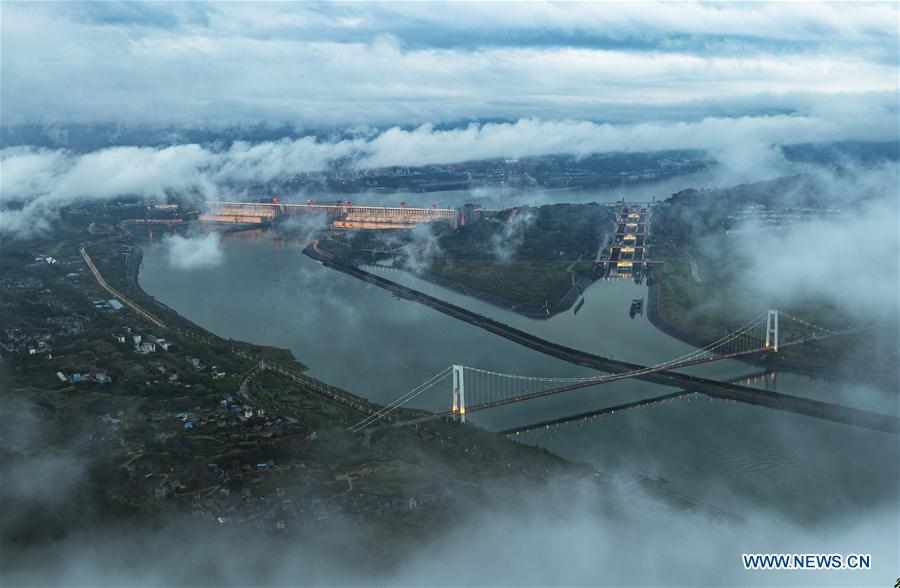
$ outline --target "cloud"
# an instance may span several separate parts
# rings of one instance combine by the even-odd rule
[[[739,181],[787,173],[779,146],[798,142],[898,140],[897,6],[889,4],[753,4],[559,5],[554,3],[494,4],[131,4],[124,6],[89,3],[35,4],[2,3],[0,111],[5,145],[0,182],[5,233],[29,234],[48,229],[60,207],[72,201],[130,195],[159,198],[169,195],[221,196],[314,171],[453,163],[486,158],[672,149],[706,150]],[[106,149],[92,150],[73,128],[93,129],[96,124]],[[29,144],[38,134],[49,145],[67,145],[73,150],[43,150]],[[238,136],[253,136],[254,131],[283,140],[233,141]],[[154,139],[138,147],[141,128]]]
[[[165,199],[169,193],[185,195],[211,193],[212,183],[200,170],[209,166],[215,158],[214,154],[198,145],[178,145],[162,149],[119,147],[78,155],[68,151],[25,148],[11,148],[0,150],[0,227],[5,235],[28,236],[45,233],[52,225],[62,207],[82,201],[106,200],[122,196]]]
[[[420,274],[428,271],[434,259],[442,255],[443,251],[440,246],[436,232],[429,224],[415,226],[405,237],[407,237],[400,248],[403,255],[403,264],[406,269],[415,273]],[[395,248],[397,244],[390,234],[380,237],[389,249]]]
[[[85,474],[87,463],[69,455],[51,455],[47,456],[37,456],[9,464],[9,468],[4,475],[5,480],[4,498],[11,503],[27,504],[31,506],[44,507],[61,503],[65,500],[65,495],[81,482]]]
[[[845,107],[834,104],[804,116],[709,117],[695,122],[651,122],[626,125],[601,124],[584,121],[525,119],[512,123],[489,123],[442,130],[428,124],[410,130],[394,127],[369,136],[329,139],[310,136],[254,143],[239,141],[226,148],[219,145],[181,144],[164,147],[115,147],[82,154],[70,151],[15,147],[0,151],[0,205],[4,206],[3,230],[12,234],[32,233],[46,228],[60,207],[83,199],[103,199],[131,195],[156,199],[172,195],[204,197],[240,193],[243,186],[290,181],[302,173],[328,171],[339,167],[350,171],[397,166],[415,166],[497,158],[515,158],[556,154],[586,155],[605,152],[637,152],[674,149],[702,149],[722,164],[735,182],[776,176],[792,170],[782,158],[781,145],[846,140],[873,141],[897,141],[896,115],[886,103],[877,102]]]
[[[862,168],[848,165],[837,171],[822,171],[760,188],[761,192],[778,190],[770,205],[774,218],[752,216],[737,222],[725,235],[718,233],[707,237],[697,228],[695,254],[704,257],[703,265],[725,263],[739,284],[738,290],[756,305],[767,304],[774,308],[814,306],[818,308],[835,309],[840,322],[851,316],[863,323],[872,321],[896,323],[900,301],[900,173],[895,162]],[[834,312],[819,309],[824,321]]]
[[[493,234],[490,240],[491,251],[495,259],[502,263],[509,263],[524,241],[525,233],[534,223],[536,216],[529,208],[520,209],[509,221],[502,224],[500,231]]]
[[[221,245],[221,239],[218,233],[212,232],[201,236],[187,237],[176,235],[165,236],[164,241],[170,265],[177,269],[184,270],[191,270],[218,266],[224,261],[224,252]]]
[[[387,126],[492,118],[511,120],[524,118],[638,121],[711,114],[691,105],[708,101],[727,102],[751,99],[771,115],[786,103],[790,112],[799,113],[810,96],[822,101],[833,95],[895,93],[897,85],[897,7],[892,5],[805,4],[802,11],[783,4],[726,5],[682,4],[595,6],[588,3],[562,6],[546,3],[517,4],[515,11],[499,5],[450,4],[357,6],[353,5],[241,4],[105,6],[3,3],[3,65],[2,106],[4,125],[114,122],[127,125],[221,128],[258,124],[288,124],[300,128],[340,128],[357,124]]]
[[[830,176],[819,185],[828,186],[831,192],[820,193],[824,201],[843,213],[831,218],[813,219],[791,224],[786,230],[777,230],[755,223],[746,223],[738,228],[744,232],[737,240],[749,262],[743,278],[754,290],[775,301],[796,301],[816,297],[827,301],[851,316],[864,317],[896,317],[900,274],[900,197],[898,171],[893,167],[848,177]],[[874,193],[875,201],[866,201],[862,196]]]
[[[87,26],[114,25],[146,30],[213,31],[262,39],[304,37],[338,39],[345,42],[369,37],[388,31],[411,44],[427,31],[441,38],[438,32],[469,33],[456,41],[457,46],[470,46],[483,37],[470,35],[505,28],[509,38],[493,40],[492,44],[535,43],[529,31],[550,32],[573,41],[576,33],[591,33],[589,40],[650,40],[678,35],[699,35],[721,37],[743,37],[773,41],[832,42],[836,41],[877,42],[896,33],[897,28],[891,17],[896,14],[896,7],[881,3],[859,3],[849,6],[818,2],[807,3],[801,8],[781,3],[733,4],[681,3],[676,7],[664,2],[653,2],[640,6],[622,2],[605,6],[543,2],[520,3],[513,12],[502,4],[435,2],[431,3],[339,4],[264,5],[226,4],[161,5],[134,3],[124,6],[86,3],[69,5],[53,12],[68,20]]]
[[[892,574],[897,544],[895,505],[859,505],[852,517],[838,517],[808,529],[752,508],[739,514],[748,522],[732,523],[668,506],[659,496],[634,487],[626,492],[610,490],[604,498],[587,481],[553,480],[548,488],[530,488],[509,482],[503,486],[503,497],[486,490],[459,507],[454,518],[439,518],[426,536],[398,537],[390,542],[397,554],[386,555],[384,545],[374,546],[349,522],[342,528],[317,528],[313,533],[274,535],[256,531],[192,523],[189,517],[147,530],[119,526],[93,533],[82,532],[46,548],[11,558],[4,570],[4,585],[33,585],[148,586],[197,584],[197,570],[203,570],[204,583],[226,586],[347,585],[436,586],[459,585],[533,586],[564,585],[620,586],[625,585],[786,585],[790,586],[871,585]],[[871,553],[872,571],[749,572],[743,569],[740,553],[817,553]]]

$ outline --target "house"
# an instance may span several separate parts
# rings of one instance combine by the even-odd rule
[[[102,384],[110,383],[111,379],[103,372],[96,372],[93,377],[96,382]]]
[[[61,382],[63,383],[67,383],[68,379],[62,372],[58,371],[57,373],[56,371],[56,375]]]
[[[112,336],[114,341],[118,343],[123,344],[126,342],[126,337],[123,335],[113,334]]]
[[[107,302],[111,309],[115,311],[121,310],[124,308],[123,304],[119,301],[117,299],[113,298],[114,299],[109,299]]]
[[[133,335],[132,338],[135,348],[139,347],[142,341],[142,336],[140,335]]]

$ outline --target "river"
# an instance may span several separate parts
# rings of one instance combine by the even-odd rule
[[[269,233],[234,233],[221,239],[222,259],[217,265],[186,270],[174,263],[164,239],[146,243],[140,285],[149,293],[199,325],[222,336],[291,349],[315,377],[381,403],[394,399],[454,362],[500,372],[536,376],[586,377],[598,373],[548,357],[418,304],[393,297],[390,293],[324,267],[302,254],[303,242],[278,239]],[[759,508],[808,525],[846,514],[847,505],[896,509],[899,450],[896,436],[768,409],[693,395],[659,404],[524,433],[518,439],[543,446],[567,458],[592,463],[600,470],[625,475],[647,471],[665,477],[673,487],[737,514]],[[570,311],[546,320],[530,319],[396,271],[384,268],[384,276],[556,342],[601,355],[650,365],[686,353],[693,348],[656,330],[644,316],[628,317],[631,298],[646,297],[646,287],[619,280],[596,282],[585,294],[585,303],[576,316]],[[674,390],[633,379],[471,415],[474,424],[496,430],[663,394]],[[726,380],[751,377],[744,383],[885,412],[896,412],[897,392],[870,386],[823,381],[788,373],[756,375],[761,369],[732,360],[692,368],[694,373]],[[417,398],[416,407],[446,410],[450,403],[449,383]]]

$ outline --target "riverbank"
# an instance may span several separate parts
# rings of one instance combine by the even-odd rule
[[[529,318],[544,319],[572,309],[581,294],[599,276],[593,260],[602,244],[604,228],[613,225],[615,207],[595,203],[575,204],[558,203],[534,207],[523,206],[501,210],[456,230],[436,226],[417,232],[329,232],[321,237],[319,245],[322,250],[346,259],[355,266],[392,258],[396,268],[408,267],[417,277]]]
[[[417,273],[409,272],[417,278],[460,293],[464,295],[487,303],[498,308],[511,311],[526,317],[534,319],[548,319],[554,316],[572,309],[578,299],[591,284],[595,281],[581,276],[573,277],[573,284],[567,293],[553,305],[548,307],[537,307],[514,301],[456,282],[428,272]],[[401,268],[393,268],[399,271],[409,271]]]
[[[826,402],[706,379],[668,370],[646,371],[646,367],[588,353],[553,343],[489,318],[365,271],[355,266],[343,263],[318,248],[316,242],[303,250],[307,255],[328,267],[389,291],[399,298],[417,302],[519,344],[574,364],[614,374],[641,371],[635,378],[653,383],[696,391],[711,396],[762,406],[893,433],[900,431],[900,421],[895,417]]]
[[[21,285],[4,283],[4,330],[35,338],[53,328],[52,353],[36,357],[25,349],[4,347],[1,375],[3,431],[10,432],[0,464],[4,478],[38,476],[53,491],[52,509],[23,493],[5,493],[4,548],[33,549],[66,541],[84,542],[85,533],[118,538],[122,531],[109,526],[122,523],[131,532],[166,528],[168,521],[190,522],[189,537],[217,536],[228,528],[259,541],[256,529],[282,541],[337,533],[361,538],[375,559],[393,565],[396,552],[405,552],[459,519],[464,506],[556,484],[564,490],[582,479],[602,497],[611,487],[595,475],[596,468],[474,426],[448,420],[365,435],[348,429],[383,406],[305,375],[288,351],[220,337],[156,301],[139,286],[138,274],[144,251],[128,237],[115,236],[84,246],[86,256],[78,255],[79,243],[5,244],[0,263]],[[82,463],[90,470],[72,480],[59,471],[60,464]],[[34,263],[34,249],[52,252],[58,263]],[[116,310],[95,305],[113,296],[131,303]],[[157,348],[136,350],[132,337],[140,337]],[[403,419],[423,413],[403,407],[393,413]],[[16,424],[27,426],[29,435],[17,434]]]
[[[822,378],[831,381],[840,381],[849,378],[859,379],[876,384],[891,386],[897,382],[888,375],[864,370],[853,370],[846,365],[836,366],[789,358],[782,354],[769,354],[762,360],[751,357],[743,357],[738,360],[770,369],[780,369],[804,375]],[[659,282],[655,280],[648,286],[648,301],[646,313],[649,322],[660,331],[674,338],[699,348],[702,348],[714,342],[696,333],[679,327],[665,317],[660,308]]]
[[[441,419],[414,427],[402,427],[404,438],[413,438],[417,440],[432,438],[441,444],[440,451],[447,452],[456,447],[464,447],[463,453],[453,458],[474,459],[479,463],[489,464],[506,463],[497,473],[497,482],[485,482],[492,486],[503,483],[510,471],[509,457],[501,459],[497,456],[513,456],[513,471],[519,471],[514,460],[518,459],[523,468],[529,468],[529,474],[542,473],[538,476],[541,480],[560,475],[585,477],[605,488],[606,477],[598,477],[598,472],[580,460],[567,460],[556,453],[543,448],[542,444],[529,442],[519,438],[510,438],[476,426],[462,424],[450,419]],[[392,467],[393,460],[408,458],[408,448],[397,446],[396,432],[378,431],[372,433],[371,440],[365,435],[360,449],[360,435],[356,435],[357,440],[352,447],[354,452],[368,453],[373,450],[385,450],[386,436],[397,453],[392,455],[381,455],[377,463],[384,463],[386,468]],[[669,490],[654,487],[645,489],[665,504],[670,502],[675,508],[708,513],[717,518],[723,516],[723,511],[713,506],[692,500],[680,499],[672,502]],[[289,374],[279,369],[268,369],[268,373],[303,384],[312,379],[305,376],[299,382],[295,374]],[[396,412],[399,421],[423,414],[422,410],[408,410],[404,408]],[[426,460],[433,459],[426,456],[438,454],[424,446],[422,454]],[[735,515],[727,515],[728,520],[740,520]],[[546,464],[553,466],[549,471],[541,468]],[[140,264],[135,263],[130,266],[136,270]],[[182,318],[187,324],[193,324],[187,318]],[[525,462],[535,456],[530,465]],[[159,305],[169,308],[157,300]],[[340,435],[351,435],[343,431]],[[135,287],[141,287],[135,280]],[[359,456],[357,460],[366,460]],[[313,264],[318,272],[319,267]]]
[[[146,245],[140,280],[147,291],[205,328],[228,337],[289,348],[310,366],[315,377],[385,404],[454,362],[504,373],[534,376],[590,377],[597,373],[531,349],[424,306],[396,297],[390,292],[323,266],[303,253],[303,244],[274,239],[264,234],[252,239],[222,239],[223,260],[219,266],[193,271],[178,270],[164,244]],[[513,440],[540,447],[577,462],[585,462],[627,484],[641,469],[655,473],[692,496],[710,496],[703,488],[726,487],[742,494],[740,498],[708,499],[737,514],[747,514],[747,504],[776,509],[784,516],[813,521],[829,515],[829,495],[806,498],[809,487],[822,487],[841,496],[855,491],[863,503],[869,499],[856,480],[865,479],[867,487],[882,487],[891,474],[883,467],[893,459],[858,461],[858,455],[882,455],[879,448],[894,444],[885,434],[781,411],[765,411],[755,406],[694,394],[657,404],[522,433]],[[624,279],[594,285],[578,315],[563,314],[550,321],[534,321],[410,278],[410,275],[373,272],[549,340],[606,356],[648,364],[691,351],[688,346],[660,333],[643,316],[631,321],[626,310],[633,297],[646,296],[646,289]],[[669,391],[637,380],[626,381],[472,414],[473,427],[496,431],[637,400]],[[789,376],[753,385],[893,414],[890,405],[851,399],[837,387]],[[756,371],[737,362],[721,362],[694,372],[729,381]],[[450,386],[448,381],[417,399],[416,407],[440,413],[449,406]],[[853,475],[832,477],[837,468]]]

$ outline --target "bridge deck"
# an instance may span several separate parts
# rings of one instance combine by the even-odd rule
[[[892,415],[886,415],[836,404],[713,380],[667,370],[643,373],[631,377],[657,384],[699,392],[714,397],[732,400],[782,410],[813,417],[897,434],[900,430],[900,419]],[[647,370],[646,366],[599,356],[553,343],[484,316],[375,275],[355,267],[338,263],[316,252],[313,247],[308,247],[304,252],[329,267],[390,291],[401,298],[418,302],[450,316],[469,323],[530,348],[575,364],[614,374]]]

